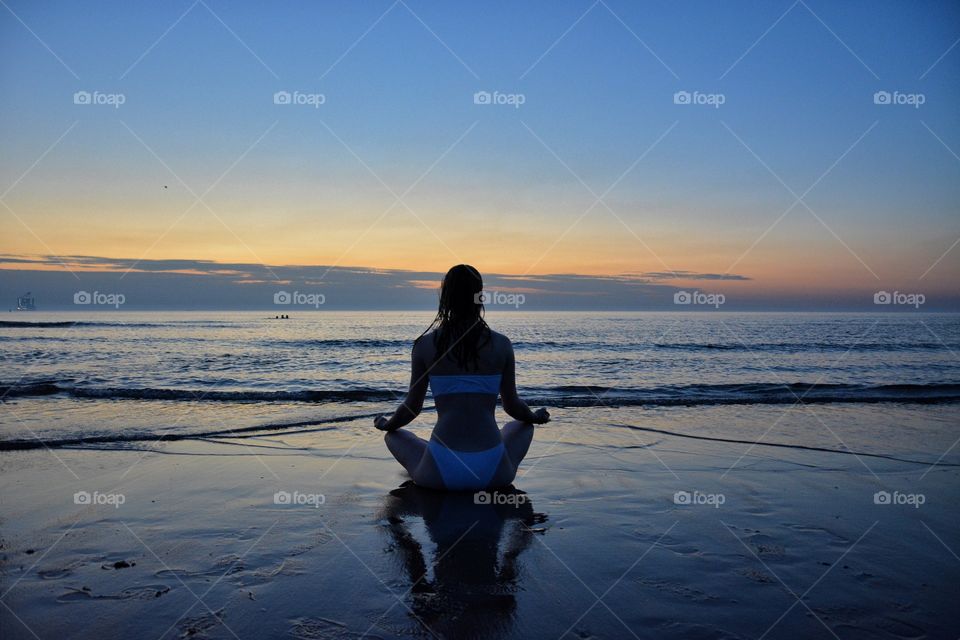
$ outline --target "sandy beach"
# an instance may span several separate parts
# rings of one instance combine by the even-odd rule
[[[591,410],[568,409],[538,434],[514,492],[500,492],[479,505],[473,494],[440,494],[409,486],[365,418],[336,428],[154,445],[152,450],[41,450],[6,452],[0,460],[3,503],[3,607],[0,614],[4,638],[265,638],[439,637],[444,638],[817,638],[954,638],[960,564],[955,513],[958,479],[955,454],[935,466],[845,454],[718,442],[610,427],[627,423],[670,431],[690,422],[680,409],[661,413],[603,409],[603,424],[583,425]],[[914,424],[957,418],[954,404],[910,409]],[[848,410],[879,425],[897,421],[896,410],[857,406]],[[697,412],[731,420],[736,407]],[[77,491],[88,494],[90,504],[76,504]],[[875,498],[877,491],[889,492],[891,505]],[[853,414],[834,416],[837,430]],[[803,412],[787,420],[816,421]],[[855,449],[856,433],[841,432]],[[429,428],[428,414],[414,428]]]

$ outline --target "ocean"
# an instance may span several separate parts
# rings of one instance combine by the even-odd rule
[[[488,312],[488,324],[513,340],[518,363],[518,387],[530,405],[549,407],[560,425],[565,417],[597,426],[629,423],[642,430],[645,416],[692,435],[752,442],[777,419],[779,440],[790,446],[869,450],[881,455],[906,453],[933,462],[954,441],[960,388],[960,316],[952,314],[541,312]],[[327,429],[392,410],[408,385],[410,344],[432,320],[429,312],[304,312],[282,321],[267,312],[117,312],[95,313],[14,313],[0,321],[0,393],[7,410],[0,413],[0,449],[70,446],[159,447],[164,440],[223,437],[314,428]],[[841,416],[833,436],[809,416],[796,425],[781,416],[794,407],[816,408],[817,416]],[[430,426],[430,397],[418,425]]]

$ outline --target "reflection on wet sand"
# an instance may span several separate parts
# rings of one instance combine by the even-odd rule
[[[400,569],[410,581],[406,598],[413,615],[434,635],[453,638],[497,638],[509,633],[517,605],[515,594],[521,590],[520,556],[535,536],[546,531],[539,526],[547,520],[546,514],[535,513],[528,495],[511,487],[486,494],[486,504],[473,493],[440,492],[422,488],[408,482],[387,496],[380,516],[391,539],[390,552],[396,555]],[[435,545],[432,561],[428,564],[423,544],[411,530],[410,518],[421,518],[431,542]]]

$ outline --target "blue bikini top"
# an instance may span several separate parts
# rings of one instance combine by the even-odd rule
[[[476,394],[488,394],[496,396],[499,394],[501,374],[485,375],[431,375],[429,377],[430,386],[434,397],[455,393]]]

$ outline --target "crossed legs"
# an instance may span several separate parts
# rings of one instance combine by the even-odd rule
[[[428,452],[427,442],[413,433],[402,428],[385,434],[385,442],[388,449],[395,458],[407,471],[414,482],[422,486],[439,489],[444,489],[442,477]],[[520,464],[527,453],[533,438],[534,424],[515,421],[508,422],[500,431],[505,450],[505,454],[495,475],[492,484],[499,486],[507,485],[513,482]]]
[[[444,488],[438,471],[433,464],[427,465],[427,442],[410,431],[401,428],[386,433],[384,439],[388,449],[395,458],[406,470],[415,483],[432,488]],[[426,473],[428,466],[432,468],[430,474]],[[423,467],[424,472],[420,472]]]

